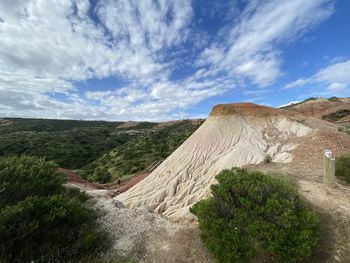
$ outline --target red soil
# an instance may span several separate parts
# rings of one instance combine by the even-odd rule
[[[57,172],[67,175],[67,179],[68,183],[79,186],[85,188],[89,190],[94,190],[101,189],[108,190],[112,196],[114,196],[126,191],[135,185],[146,177],[147,177],[150,172],[141,172],[134,176],[129,179],[118,182],[108,183],[110,184],[91,183],[84,179],[82,177],[70,170],[62,168],[58,168]]]
[[[82,186],[89,189],[105,189],[107,188],[103,185],[98,183],[91,183],[84,179],[80,176],[72,171],[64,168],[58,168],[57,172],[65,174],[67,176],[67,180],[69,184],[70,183]]]

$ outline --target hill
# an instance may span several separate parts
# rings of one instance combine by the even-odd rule
[[[337,126],[327,122],[306,116],[296,111],[270,108],[250,103],[217,105],[213,109],[209,117],[198,130],[192,134],[189,138],[154,171],[149,176],[129,190],[114,198],[132,207],[137,207],[163,214],[174,220],[182,220],[186,218],[190,218],[189,209],[194,203],[210,195],[210,186],[216,181],[214,176],[222,170],[236,166],[240,167],[255,164],[263,163],[266,157],[270,156],[273,163],[282,165],[286,167],[296,166],[304,172],[311,170],[310,176],[321,170],[322,176],[323,149],[330,148],[337,154],[350,150],[350,137],[344,133],[338,132]]]
[[[302,113],[302,114],[333,122],[342,123],[346,123],[350,122],[350,98],[342,98],[332,97],[327,99],[325,98],[310,98],[301,102],[282,107],[282,109],[285,109]]]

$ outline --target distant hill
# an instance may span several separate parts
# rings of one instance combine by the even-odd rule
[[[350,122],[350,98],[342,98],[332,97],[327,99],[325,98],[310,98],[298,103],[291,104],[287,106],[280,108],[302,113],[308,116],[317,117],[315,118],[323,119],[328,121],[341,123],[344,122]]]
[[[70,130],[78,128],[93,128],[91,127],[115,128],[125,123],[123,122],[94,121],[74,120],[45,119],[23,118],[0,118],[0,134],[23,131],[42,132],[54,132],[59,131]]]
[[[2,120],[8,124],[0,126],[0,156],[25,154],[29,155],[46,157],[46,159],[54,161],[62,167],[73,169],[79,168],[91,162],[109,150],[134,138],[136,136],[123,131],[118,131],[117,127],[123,124],[123,122],[89,121],[67,120],[35,119],[9,118],[5,118]]]

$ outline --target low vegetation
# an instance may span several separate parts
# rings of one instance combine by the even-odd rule
[[[272,158],[271,155],[266,155],[264,159],[264,163],[267,164],[271,163],[272,162]]]
[[[328,101],[339,101],[341,100],[337,97],[333,96],[333,97],[328,98]]]
[[[343,179],[349,183],[350,183],[350,155],[344,155],[346,156],[341,156],[336,158],[336,170],[335,172],[336,176]]]
[[[99,229],[96,223],[97,214],[85,205],[87,196],[76,190],[63,187],[65,176],[56,172],[57,166],[52,162],[47,162],[42,159],[34,157],[22,156],[0,158],[0,262],[86,262],[87,258],[91,259],[96,257],[108,244],[105,233]]]
[[[288,182],[257,172],[249,172],[245,169],[235,168],[231,170],[224,170],[217,176],[218,184],[212,186],[212,198],[200,201],[191,208],[191,212],[198,217],[202,240],[219,262],[246,262],[255,257],[264,258],[267,263],[276,260],[284,262],[298,262],[312,254],[319,241],[318,225],[319,219],[317,214],[309,209],[300,198],[294,188]]]
[[[162,124],[150,122],[127,122],[83,121],[63,120],[33,119],[7,118],[0,123],[0,156],[18,156],[22,154],[30,156],[45,157],[46,160],[53,161],[61,167],[80,171],[84,177],[90,181],[106,183],[123,176],[129,176],[144,169],[155,161],[160,161],[164,159],[170,154],[199,127],[202,121],[194,121],[186,120]]]
[[[40,157],[44,157],[48,160],[53,161],[61,167],[72,169],[81,168],[117,146],[122,144],[136,137],[136,134],[131,134],[125,130],[118,130],[117,127],[122,123],[90,121],[56,120],[26,119],[10,119],[11,125],[0,125],[0,156],[19,155],[23,154]]]
[[[331,113],[327,115],[323,115],[322,118],[323,119],[328,121],[335,122],[340,120],[345,117],[350,115],[350,110],[346,109],[342,109],[344,110],[339,110],[335,112]]]
[[[123,124],[123,122],[94,121],[74,120],[68,120],[46,119],[42,119],[20,118],[6,118],[2,121],[7,125],[0,125],[0,134],[6,134],[16,132],[26,131],[39,132],[53,132],[71,130],[79,128],[97,128],[95,127],[104,128],[114,128],[119,126]]]
[[[340,127],[339,126],[338,131],[343,132],[349,135],[350,135],[350,127],[346,128],[348,127]]]

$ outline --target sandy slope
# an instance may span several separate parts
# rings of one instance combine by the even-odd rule
[[[186,218],[190,218],[189,207],[199,200],[206,197],[210,194],[210,185],[215,182],[215,175],[222,170],[236,166],[243,166],[249,164],[257,164],[262,162],[267,154],[271,155],[274,162],[284,163],[293,162],[293,153],[298,147],[300,140],[320,128],[325,129],[334,129],[324,122],[316,120],[306,120],[297,113],[265,107],[249,103],[217,105],[209,117],[201,127],[155,170],[146,178],[131,189],[115,198],[131,207],[140,207],[147,210],[161,213],[176,221]]]
[[[197,227],[189,224],[182,224],[171,222],[161,215],[146,212],[139,209],[129,209],[124,207],[121,203],[109,198],[107,193],[100,190],[96,190],[89,193],[96,197],[90,200],[94,208],[102,214],[99,220],[101,225],[109,234],[112,243],[111,248],[107,254],[102,256],[106,259],[110,259],[110,262],[141,262],[164,263],[193,262],[210,263],[215,262],[213,258],[205,248],[200,240]]]

